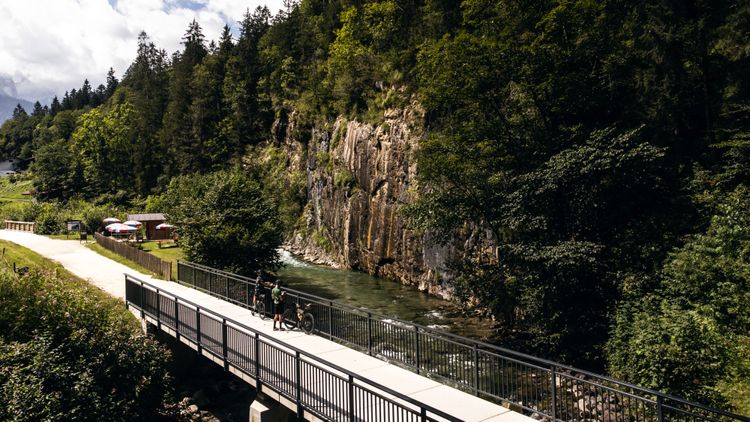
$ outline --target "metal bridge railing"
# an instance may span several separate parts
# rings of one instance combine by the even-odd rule
[[[311,312],[314,316],[316,333],[365,352],[388,362],[395,363],[483,398],[501,402],[535,417],[561,421],[595,420],[641,422],[684,421],[739,421],[750,422],[749,418],[719,410],[593,373],[410,322],[396,319],[285,287],[288,301],[312,303]],[[178,261],[177,281],[247,308],[257,280],[189,262]],[[266,309],[270,309],[270,295],[266,295]]]
[[[196,345],[199,352],[207,352],[223,362],[225,369],[233,368],[255,379],[259,386],[270,387],[297,405],[297,412],[301,417],[303,409],[324,420],[347,421],[461,422],[455,417],[301,350],[178,296],[164,291],[152,284],[126,274],[126,305],[140,311],[142,320],[150,316],[160,327],[166,327],[173,331],[178,339],[184,338]]]

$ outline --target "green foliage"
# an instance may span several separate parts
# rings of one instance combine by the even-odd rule
[[[618,319],[616,323],[619,329],[626,330],[627,334],[616,330],[610,347],[615,351],[609,355],[616,368],[613,372],[616,376],[635,382],[647,388],[655,389],[704,403],[724,407],[728,404],[715,387],[726,375],[728,365],[738,352],[716,321],[694,309],[687,310],[664,301],[659,303],[649,303],[639,310],[628,310],[633,313],[626,319]],[[628,338],[628,343],[616,344],[624,333]]]
[[[329,252],[333,249],[331,242],[327,235],[327,231],[325,227],[321,227],[321,228],[317,230],[312,233],[312,238],[315,242],[317,246],[323,249],[324,251]]]
[[[277,250],[282,240],[282,229],[273,203],[266,197],[257,179],[238,169],[202,175],[186,176],[173,179],[160,201],[171,222],[176,225],[182,247],[187,260],[243,274],[250,274],[261,268],[275,268],[278,264]]]
[[[462,1],[460,20],[448,12],[444,21],[428,17],[432,24],[453,26],[420,43],[415,66],[419,92],[433,133],[420,145],[419,170],[423,189],[419,200],[404,209],[413,227],[437,242],[450,243],[457,235],[473,239],[463,245],[464,258],[453,264],[459,296],[502,316],[507,342],[569,362],[599,369],[608,326],[625,291],[653,289],[652,274],[685,234],[701,232],[704,222],[700,217],[714,211],[699,208],[712,202],[692,202],[694,189],[715,192],[714,199],[747,180],[745,150],[734,148],[721,159],[708,148],[719,138],[744,136],[748,122],[725,118],[743,108],[747,90],[739,72],[748,65],[740,59],[743,43],[725,29],[747,20],[746,10],[722,2],[711,4],[696,2],[685,8],[662,2],[624,5],[607,2],[543,2],[530,6],[519,1]],[[692,168],[713,167],[693,181]],[[426,9],[447,10],[438,2],[432,2]],[[715,285],[717,277],[706,277],[704,283]],[[716,51],[711,45],[734,45]]]
[[[315,156],[316,162],[317,167],[329,173],[332,173],[334,164],[330,154],[325,151],[318,151]]]
[[[0,218],[17,221],[27,221],[36,223],[36,233],[48,235],[66,234],[65,222],[69,220],[81,220],[84,229],[91,233],[102,230],[103,226],[102,219],[113,216],[123,219],[127,213],[124,209],[109,205],[96,205],[87,201],[77,200],[72,200],[65,203],[56,202],[38,203],[17,202],[4,204],[0,208]]]
[[[355,187],[356,185],[356,180],[353,174],[349,170],[341,168],[343,169],[337,169],[334,173],[334,186],[341,191],[345,192],[348,196]]]
[[[346,120],[339,122],[339,125],[334,132],[332,137],[331,144],[331,149],[335,149],[344,136],[346,136],[347,128],[348,126]]]
[[[362,42],[362,32],[361,14],[358,8],[350,7],[342,11],[340,19],[343,26],[336,32],[336,40],[331,44],[329,52],[329,81],[334,97],[338,99],[336,110],[340,113],[345,113],[358,105],[363,106],[362,102],[368,90],[372,89],[371,84],[372,72],[375,65],[375,58],[372,50]]]
[[[273,202],[285,235],[290,235],[294,232],[297,221],[302,213],[302,209],[307,198],[307,174],[301,171],[290,171],[290,157],[287,157],[283,150],[272,146],[268,146],[262,149],[253,150],[250,155],[255,163],[251,171],[259,175],[262,180],[262,185],[264,196]]]
[[[736,413],[744,415],[750,415],[750,338],[744,338],[732,349],[737,351],[736,355],[732,357],[734,363],[727,370],[728,374],[726,378],[721,381],[717,384],[717,389],[730,406]]]
[[[729,403],[742,403],[741,397],[748,397],[747,380],[750,376],[750,335],[750,310],[746,307],[750,300],[750,224],[750,192],[744,187],[736,190],[722,202],[706,233],[695,237],[671,254],[660,273],[658,287],[652,291],[631,291],[624,305],[620,307],[608,349],[608,356],[612,373],[631,381],[653,388],[719,406],[725,406]]]
[[[433,138],[423,145],[422,172],[441,182],[434,190],[404,209],[413,227],[430,234],[436,242],[449,242],[467,220],[487,229],[488,238],[467,245],[465,261],[451,264],[457,274],[458,297],[467,302],[471,299],[503,319],[507,341],[525,349],[590,366],[601,365],[601,346],[605,342],[612,311],[610,300],[619,294],[621,275],[640,271],[638,265],[648,259],[657,259],[665,252],[661,243],[673,225],[660,213],[668,213],[674,205],[665,200],[664,151],[641,141],[641,131],[618,132],[610,130],[592,132],[585,141],[549,157],[547,161],[525,172],[504,169],[503,161],[493,161],[498,144],[487,141],[470,144],[454,138]],[[488,243],[496,248],[496,255],[486,253]]]
[[[52,271],[33,273],[20,279],[6,269],[0,272],[0,326],[4,335],[0,341],[0,403],[0,419],[23,421],[50,420],[139,420],[152,418],[162,407],[168,391],[169,376],[166,369],[169,355],[157,342],[144,336],[135,320],[118,302],[82,282],[61,276]]]
[[[73,181],[84,188],[88,196],[95,196],[107,193],[114,193],[119,190],[128,189],[132,186],[134,181],[130,178],[132,165],[132,155],[129,150],[134,141],[135,136],[134,127],[134,108],[128,102],[114,106],[104,114],[104,110],[95,109],[79,117],[78,126],[72,135],[69,152],[76,158],[73,166],[74,179],[80,177],[80,180]]]
[[[52,142],[41,147],[36,152],[36,158],[31,167],[33,174],[33,183],[37,193],[37,197],[42,200],[60,198],[66,198],[72,196],[75,192],[75,187],[73,179],[73,175],[71,171],[75,163],[75,159],[68,149],[68,143],[64,140],[60,140]]]
[[[34,220],[35,222],[35,232],[39,234],[57,234],[62,232],[65,228],[64,221],[59,214],[60,209],[57,204],[44,203],[39,206],[39,211]]]

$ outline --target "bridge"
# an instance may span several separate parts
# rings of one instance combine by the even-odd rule
[[[316,335],[306,335],[297,331],[271,332],[269,320],[263,321],[251,315],[246,305],[256,280],[185,262],[178,264],[178,283],[152,279],[105,258],[73,242],[49,239],[33,234],[1,230],[0,237],[20,244],[58,261],[72,272],[124,300],[135,314],[156,328],[173,336],[308,420],[389,421],[526,421],[534,419],[557,421],[750,421],[747,417],[738,416],[584,371],[380,315],[288,289],[288,300],[311,302],[316,320]]]
[[[297,331],[276,332],[270,330],[271,321],[249,315],[248,310],[228,303],[217,303],[215,298],[200,298],[200,291],[192,294],[195,301],[184,298],[168,287],[164,288],[125,274],[127,306],[139,312],[142,319],[173,336],[215,362],[307,420],[364,421],[523,421],[531,419],[495,404],[467,394],[317,336],[310,336]]]

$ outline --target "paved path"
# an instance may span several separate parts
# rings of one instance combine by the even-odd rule
[[[180,296],[213,311],[240,322],[269,336],[325,359],[337,365],[443,411],[467,421],[534,421],[525,416],[456,389],[446,386],[435,381],[320,337],[306,335],[298,331],[273,331],[270,318],[264,321],[252,316],[248,310],[188,287],[172,282],[155,279],[100,255],[74,240],[57,240],[24,232],[0,230],[0,238],[19,244],[59,263],[75,275],[90,282],[113,296],[124,299],[125,295],[124,272],[153,284],[167,292]]]

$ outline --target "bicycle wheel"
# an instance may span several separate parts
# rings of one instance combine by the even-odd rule
[[[296,325],[296,318],[295,311],[291,309],[286,309],[283,314],[283,322],[285,326],[289,329],[293,329]]]
[[[304,331],[308,334],[312,333],[312,332],[314,328],[314,318],[312,314],[308,313],[306,313],[302,322],[302,327]]]
[[[256,310],[258,313],[261,320],[265,320],[266,318],[266,311],[265,304],[264,302],[259,300],[256,304]]]

